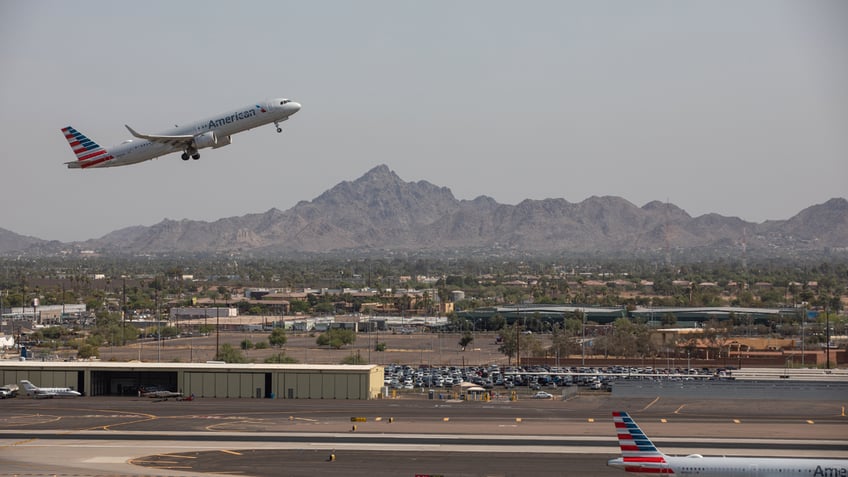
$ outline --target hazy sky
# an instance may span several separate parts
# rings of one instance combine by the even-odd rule
[[[206,220],[293,207],[299,200],[311,200],[339,182],[356,179],[376,165],[386,164],[406,181],[424,180],[450,188],[460,200],[487,194],[502,203],[558,197],[577,203],[593,195],[618,195],[640,206],[652,200],[670,201],[695,216],[711,212],[752,221],[789,218],[807,206],[848,195],[848,2],[844,1],[487,1],[143,1],[0,1],[0,226],[21,234],[66,241],[96,238],[121,227],[154,224],[165,218]],[[75,159],[59,129],[70,124],[107,148],[129,137],[123,124],[151,133],[273,97],[289,97],[303,106],[278,135],[271,125],[235,136],[231,147],[202,151],[202,160],[183,162],[176,154],[133,166],[96,170],[70,170],[62,163]]]

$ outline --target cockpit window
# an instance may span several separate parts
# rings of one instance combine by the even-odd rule
[[[287,99],[285,99],[281,101],[280,104],[283,105],[291,101]]]

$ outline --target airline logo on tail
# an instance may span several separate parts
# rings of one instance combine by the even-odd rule
[[[613,418],[622,455],[621,459],[614,459],[615,464],[610,460],[610,464],[619,467],[623,467],[627,472],[659,474],[674,474],[673,470],[668,467],[664,454],[660,452],[640,428],[626,412],[613,412]]]
[[[70,146],[76,155],[79,167],[84,168],[103,163],[113,158],[106,150],[72,127],[69,126],[62,129],[64,135]]]

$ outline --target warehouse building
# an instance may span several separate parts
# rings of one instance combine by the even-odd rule
[[[296,364],[164,363],[118,362],[69,362],[3,361],[0,365],[0,384],[16,384],[25,379],[40,387],[68,387],[81,392],[87,396],[137,396],[140,389],[157,389],[181,392],[186,396],[216,398],[336,399],[361,400],[377,398],[383,385],[383,367],[376,365],[318,365]]]

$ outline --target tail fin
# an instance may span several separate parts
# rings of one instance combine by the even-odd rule
[[[32,392],[37,390],[37,386],[36,388],[30,381],[26,380],[21,380],[20,383],[26,392]]]
[[[72,127],[69,126],[62,129],[64,135],[70,146],[77,157],[77,161],[66,163],[71,168],[85,168],[97,165],[109,160],[113,158],[108,151]]]
[[[613,418],[621,451],[621,458],[609,460],[608,465],[620,468],[628,472],[660,474],[671,472],[667,464],[666,457],[650,440],[630,416],[625,412],[613,412]]]

